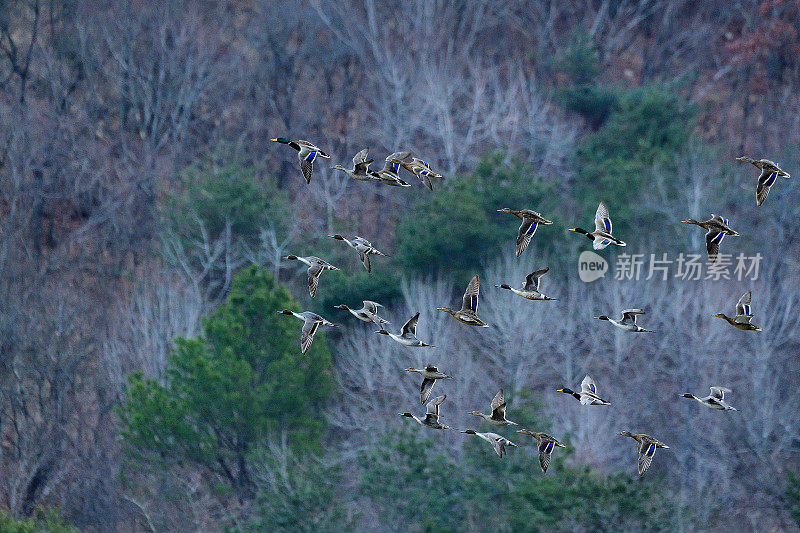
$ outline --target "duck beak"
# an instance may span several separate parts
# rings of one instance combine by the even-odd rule
[[[272,142],[278,142],[278,139],[276,138],[270,139]]]
[[[562,388],[555,390],[558,392],[564,392],[564,389]]]
[[[568,231],[576,232],[576,228],[569,228]]]

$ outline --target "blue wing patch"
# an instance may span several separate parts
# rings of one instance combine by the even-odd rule
[[[743,307],[745,316],[746,315],[750,315],[751,314],[750,305],[744,305]]]
[[[546,449],[546,453],[551,453],[553,449],[554,445],[555,444],[551,441],[552,442],[548,442]]]
[[[528,230],[526,234],[527,235],[533,235],[537,229],[538,223],[533,223]]]
[[[646,452],[646,455],[651,456],[653,456],[656,448],[655,444],[650,444]]]
[[[312,151],[307,157],[306,155],[306,161],[308,161],[313,163],[316,157],[317,153],[316,151]]]
[[[476,296],[472,295],[474,296],[471,296],[471,302],[470,300],[471,307],[473,311],[476,311],[477,307],[478,300]]]
[[[715,242],[721,242],[723,239],[725,235],[724,233],[719,233],[710,241]]]
[[[610,244],[611,241],[607,239],[604,239],[601,244],[606,245]]]
[[[596,388],[594,384],[590,384],[589,389],[590,387],[591,392],[596,394]]]
[[[604,219],[604,225],[606,229],[606,231],[611,231],[611,224],[610,219]]]
[[[397,173],[399,170],[399,166],[401,166],[397,163],[393,163],[392,167],[395,173]]]
[[[777,177],[777,173],[772,173],[764,183],[767,186],[771,186],[775,181]]]
[[[729,221],[727,218],[722,218],[722,219],[724,223],[724,224],[728,225]]]

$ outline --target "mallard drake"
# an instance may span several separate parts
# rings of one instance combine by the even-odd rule
[[[603,249],[612,244],[625,247],[626,243],[612,235],[612,224],[610,218],[608,209],[604,202],[600,202],[595,217],[595,224],[596,228],[594,232],[589,232],[581,228],[571,228],[568,230],[585,235],[588,239],[593,240],[593,249]]]
[[[454,429],[448,426],[440,424],[439,419],[439,407],[446,398],[446,394],[435,398],[428,403],[426,407],[426,415],[424,419],[421,419],[415,415],[409,412],[400,413],[400,416],[411,418],[420,424],[429,428],[441,430]]]
[[[772,161],[765,159],[756,160],[746,156],[736,157],[737,161],[747,162],[752,164],[762,171],[759,176],[756,194],[757,206],[761,206],[768,195],[771,187],[779,176],[789,179],[791,175],[780,169],[778,165]]]
[[[368,272],[371,272],[371,266],[369,256],[371,255],[388,256],[377,249],[368,241],[362,237],[356,236],[352,239],[348,239],[339,234],[335,234],[333,235],[329,235],[330,238],[343,241],[349,246],[356,250],[363,265]]]
[[[714,263],[718,259],[719,248],[722,241],[726,235],[735,236],[739,236],[739,234],[728,226],[728,219],[712,213],[712,217],[705,221],[698,221],[691,218],[680,222],[695,225],[707,230],[706,237],[705,235],[707,253],[709,262]]]
[[[474,435],[490,443],[495,452],[501,459],[506,453],[506,447],[518,447],[517,445],[506,438],[495,433],[480,433],[470,429],[468,429],[461,432],[467,434]]]
[[[638,474],[641,476],[650,466],[652,459],[657,448],[661,448],[668,449],[669,447],[649,435],[643,434],[633,434],[627,431],[617,432],[618,435],[633,438],[638,444],[638,451],[639,455],[638,464]]]
[[[516,431],[518,433],[533,436],[538,441],[539,461],[543,473],[546,473],[551,461],[551,455],[555,446],[565,448],[565,445],[546,433],[533,432],[526,429]]]
[[[506,403],[504,399],[504,393],[502,387],[494,397],[491,403],[491,414],[485,414],[478,411],[471,411],[470,414],[481,418],[493,425],[501,426],[518,425],[517,423],[510,421],[506,419]]]
[[[683,393],[681,397],[694,399],[700,403],[710,408],[718,410],[726,410],[737,411],[737,409],[728,404],[724,399],[725,392],[730,393],[732,390],[723,387],[711,386],[709,395],[705,397],[697,397],[690,393]]]
[[[432,170],[429,163],[423,160],[413,157],[409,163],[407,160],[411,155],[411,151],[396,152],[387,157],[386,161],[391,162],[395,173],[399,173],[399,167],[402,167],[416,176],[429,190],[433,190],[431,178],[443,178],[443,176],[437,173]]]
[[[420,374],[423,378],[420,389],[420,403],[423,404],[428,400],[436,380],[443,379],[453,379],[452,376],[447,375],[439,371],[437,367],[429,364],[423,369],[417,369],[413,367],[406,368],[405,371]]]
[[[365,148],[356,154],[353,158],[353,169],[348,169],[338,164],[333,167],[333,169],[341,171],[353,179],[361,181],[371,181],[375,178],[369,174],[369,165],[375,160],[371,159],[367,160],[367,155],[370,148]]]
[[[303,176],[307,184],[310,183],[313,169],[313,163],[318,156],[323,158],[330,159],[329,155],[310,142],[302,140],[292,141],[284,137],[279,137],[270,140],[272,141],[288,145],[298,151],[298,158]]]
[[[362,303],[362,308],[357,310],[351,309],[346,305],[342,304],[335,306],[335,308],[348,311],[354,316],[360,320],[365,322],[374,323],[381,327],[384,324],[389,324],[390,322],[377,315],[378,308],[383,306],[377,302],[364,300]]]
[[[383,329],[376,332],[376,333],[388,336],[399,343],[411,347],[436,347],[421,341],[416,337],[416,329],[419,317],[419,312],[412,317],[402,326],[400,334],[395,334]]]
[[[581,392],[576,392],[568,388],[561,388],[556,391],[571,395],[575,398],[583,405],[610,405],[610,402],[602,399],[597,395],[597,389],[595,383],[591,377],[587,374],[581,382]]]
[[[736,315],[733,317],[729,317],[722,313],[713,314],[712,316],[724,319],[730,324],[738,329],[750,331],[761,331],[761,328],[751,323],[751,320],[753,316],[750,305],[752,297],[750,290],[744,293],[737,303],[736,308]]]
[[[319,258],[314,256],[302,257],[291,254],[283,258],[286,260],[296,260],[302,262],[308,266],[307,272],[308,276],[308,288],[310,296],[313,298],[316,293],[320,277],[323,271],[328,270],[338,270],[340,269]]]
[[[528,300],[557,300],[547,296],[540,292],[540,283],[541,277],[549,271],[549,267],[544,268],[530,273],[527,277],[522,289],[517,289],[505,284],[496,285],[496,287],[508,290]]]
[[[488,325],[477,316],[477,312],[480,286],[478,275],[475,275],[468,285],[463,297],[461,310],[454,310],[447,307],[440,307],[436,309],[445,312],[451,315],[458,321],[468,325],[482,327],[488,327]]]
[[[284,309],[277,314],[291,315],[301,319],[304,323],[301,332],[301,353],[305,354],[312,344],[315,333],[320,325],[332,327],[337,327],[337,325],[332,323],[315,313],[308,311],[299,313]]]
[[[403,180],[398,176],[396,169],[400,165],[387,160],[385,163],[383,168],[377,171],[370,171],[369,174],[372,178],[372,179],[380,182],[386,185],[400,187],[411,187],[410,183]]]
[[[517,233],[515,252],[518,258],[528,246],[539,225],[551,225],[553,222],[544,218],[538,212],[528,209],[515,210],[508,208],[503,208],[496,211],[511,214],[521,219],[522,221]]]
[[[644,310],[636,308],[622,310],[622,319],[616,320],[604,315],[593,317],[596,319],[608,321],[620,329],[630,332],[653,332],[652,330],[648,330],[636,324],[637,316],[645,314]]]

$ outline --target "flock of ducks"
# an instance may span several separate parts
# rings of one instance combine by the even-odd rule
[[[368,167],[375,161],[368,158],[369,149],[363,149],[354,156],[352,170],[337,164],[333,168],[358,181],[373,181],[391,186],[407,187],[411,185],[399,176],[401,167],[414,175],[431,191],[432,179],[443,178],[423,160],[412,156],[411,151],[399,151],[386,156],[382,170],[372,171]],[[399,413],[425,427],[437,430],[455,430],[440,421],[440,407],[447,398],[446,394],[429,399],[436,381],[454,379],[429,363],[424,369],[406,368],[406,372],[419,374],[422,379],[420,387],[420,404],[426,407],[425,416],[418,416],[410,411]],[[378,315],[381,304],[364,299],[361,309],[353,309],[343,304],[334,307],[347,311],[361,321],[375,324],[380,328],[376,333],[387,336],[403,346],[417,348],[435,347],[417,337],[418,312],[401,327],[399,333],[390,332],[385,326],[390,322]],[[480,279],[476,274],[470,281],[464,293],[460,308],[437,307],[462,324],[477,327],[490,327],[478,314]],[[609,210],[604,202],[600,202],[595,214],[595,228],[592,232],[578,227],[568,229],[590,239],[596,251],[612,245],[623,247],[627,244],[613,234]],[[732,229],[727,218],[713,214],[709,220],[699,221],[691,218],[681,222],[698,226],[706,230],[706,247],[709,263],[718,259],[720,244],[725,236],[739,236],[738,232]],[[515,251],[517,258],[525,251],[539,226],[553,223],[534,210],[502,208],[498,212],[512,214],[521,220],[515,243]],[[300,168],[306,183],[310,182],[316,157],[330,159],[329,155],[310,142],[279,137],[273,141],[291,146],[297,151]],[[770,160],[739,157],[738,161],[749,162],[761,170],[756,191],[757,205],[761,207],[777,177],[791,177]],[[622,431],[617,434],[637,441],[639,476],[650,468],[656,449],[670,447],[647,434]],[[528,300],[548,301],[554,299],[541,292],[541,279],[550,269],[546,267],[529,273],[520,289],[504,283],[495,285]],[[297,312],[282,310],[280,314],[292,315],[303,321],[301,332],[301,353],[306,353],[319,326],[336,327],[333,323],[313,312]],[[501,388],[491,401],[489,414],[475,410],[469,413],[489,425],[501,428],[519,425],[507,419],[504,392]],[[736,313],[732,318],[721,312],[713,315],[744,331],[762,331],[752,323],[751,291],[747,291],[736,304]],[[284,259],[301,262],[307,266],[309,296],[316,296],[321,274],[338,268],[315,256],[303,257],[288,254]],[[587,374],[582,381],[578,392],[564,386],[556,391],[572,396],[584,406],[607,406],[612,404],[599,396],[595,381]],[[516,433],[536,438],[541,470],[546,473],[554,449],[567,447],[551,435],[520,428]],[[334,233],[330,238],[343,242],[355,250],[367,272],[371,272],[370,255],[387,256],[365,238],[358,236],[349,238]],[[653,332],[637,324],[637,317],[646,313],[641,307],[622,310],[619,320],[602,315],[593,318],[608,322],[628,333]],[[702,398],[687,392],[680,397],[693,399],[712,410],[737,411],[725,401],[725,393],[732,392],[725,387],[711,386],[709,395]],[[499,433],[464,429],[461,433],[475,436],[489,443],[500,458],[505,456],[508,448],[518,445]]]

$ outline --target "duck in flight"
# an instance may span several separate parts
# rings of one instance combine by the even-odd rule
[[[467,430],[462,431],[462,433],[474,435],[490,443],[495,452],[502,459],[507,452],[505,447],[518,447],[518,446],[503,436],[491,432],[487,433],[480,433],[468,428]]]
[[[587,374],[581,382],[581,392],[576,392],[568,388],[561,388],[556,391],[569,394],[579,401],[583,405],[610,405],[610,402],[604,400],[597,395],[597,388],[593,379]]]
[[[728,219],[712,213],[712,217],[705,221],[698,221],[692,218],[680,222],[695,225],[696,225],[706,230],[707,232],[705,237],[708,260],[711,263],[717,262],[720,245],[726,235],[735,236],[739,236],[739,233],[730,228]]]
[[[314,336],[320,325],[332,327],[337,327],[336,325],[328,321],[319,315],[310,311],[306,311],[299,313],[284,309],[277,312],[280,314],[291,315],[303,320],[303,326],[301,330],[301,353],[305,354],[312,344]]]
[[[426,407],[426,415],[422,419],[410,412],[406,412],[400,413],[400,416],[411,418],[421,425],[434,429],[442,430],[453,429],[451,427],[441,424],[439,420],[440,415],[439,411],[439,407],[446,398],[446,394],[435,398],[428,403]]]
[[[645,434],[633,434],[627,431],[623,431],[616,434],[634,439],[638,444],[638,451],[639,455],[638,464],[638,473],[640,476],[645,473],[652,463],[652,459],[657,448],[661,448],[668,449],[669,447],[656,439]]]
[[[417,373],[424,377],[420,387],[420,403],[423,404],[428,400],[436,380],[447,379],[453,379],[452,376],[447,375],[439,371],[437,367],[429,364],[423,369],[418,369],[411,367],[405,369],[406,372]]]
[[[653,332],[652,330],[648,330],[636,324],[637,316],[645,314],[644,310],[636,308],[626,309],[622,311],[622,317],[618,320],[613,319],[605,315],[601,315],[593,318],[608,321],[618,328],[628,332]]]
[[[619,246],[626,246],[625,242],[617,238],[612,235],[612,225],[608,209],[603,201],[601,201],[596,212],[595,219],[595,231],[589,232],[581,228],[571,228],[568,230],[582,234],[593,241],[593,248],[597,250],[603,249],[612,244]]]
[[[496,287],[505,289],[526,299],[531,300],[557,300],[543,294],[540,290],[540,285],[541,277],[549,271],[549,267],[544,268],[533,272],[528,275],[521,289],[518,289],[505,284],[496,285]]]
[[[362,303],[362,308],[357,310],[349,308],[346,304],[342,304],[335,306],[335,308],[348,311],[358,319],[365,322],[374,323],[379,326],[391,323],[378,315],[378,308],[383,306],[377,302],[365,300]]]
[[[308,266],[307,272],[308,276],[308,288],[310,297],[314,297],[317,290],[321,274],[326,270],[338,270],[340,269],[323,260],[314,256],[302,257],[290,254],[283,259],[288,260],[294,260],[299,261]]]
[[[351,178],[360,181],[371,181],[375,178],[369,174],[369,165],[375,160],[371,159],[367,159],[369,148],[365,148],[356,154],[353,158],[353,169],[348,169],[338,164],[333,167],[334,170],[338,170],[343,172]]]
[[[402,327],[399,335],[390,332],[384,329],[379,330],[376,333],[388,336],[397,342],[405,346],[414,347],[434,347],[433,345],[427,344],[419,340],[416,336],[416,330],[419,317],[419,311],[414,316],[409,319]]]
[[[751,303],[752,295],[749,289],[739,300],[736,305],[736,316],[730,317],[723,313],[717,313],[712,316],[723,319],[733,326],[741,330],[750,331],[761,331],[761,328],[751,322],[753,316],[751,308]]]
[[[503,208],[496,211],[511,214],[521,219],[522,221],[517,234],[515,249],[515,255],[519,258],[528,246],[539,225],[551,225],[553,222],[544,218],[538,212],[528,209],[515,210],[508,208]]]
[[[386,158],[386,161],[392,163],[394,172],[399,174],[399,168],[402,167],[416,176],[429,190],[433,190],[431,178],[443,179],[442,175],[437,173],[432,170],[430,164],[424,160],[412,157],[410,163],[408,159],[411,155],[411,151],[400,151],[392,154]]]
[[[371,271],[371,266],[369,256],[371,255],[388,256],[372,245],[372,243],[361,237],[357,236],[351,239],[348,239],[339,234],[332,235],[328,235],[331,239],[343,241],[352,248],[356,250],[363,265],[369,274]]]
[[[467,287],[462,300],[462,306],[460,310],[454,310],[447,307],[440,307],[436,309],[445,312],[449,314],[458,321],[471,326],[484,327],[490,327],[486,323],[477,316],[477,312],[480,288],[479,275],[475,275],[471,280]]]
[[[493,425],[501,426],[518,425],[517,423],[510,421],[506,419],[506,407],[507,405],[504,399],[503,389],[501,388],[494,397],[491,403],[491,414],[485,414],[478,411],[472,411],[470,414],[481,418]]]
[[[551,454],[555,447],[560,447],[565,448],[565,445],[546,433],[540,433],[531,431],[526,429],[516,431],[518,433],[532,436],[538,441],[539,460],[541,469],[543,473],[546,473],[551,461]]]
[[[758,179],[758,183],[756,193],[757,206],[761,206],[768,195],[771,187],[775,182],[778,177],[783,177],[789,179],[790,175],[781,169],[775,162],[765,159],[756,160],[746,156],[736,157],[736,160],[752,164],[761,171]]]
[[[681,397],[694,399],[703,405],[716,410],[724,410],[737,411],[737,409],[733,407],[724,400],[725,393],[730,393],[731,390],[723,387],[711,386],[709,395],[705,397],[697,397],[690,393],[683,393]]]
[[[329,155],[310,142],[302,140],[293,141],[283,137],[271,139],[271,141],[288,145],[298,151],[298,159],[303,176],[307,184],[310,183],[312,174],[314,161],[318,157],[329,159]]]

